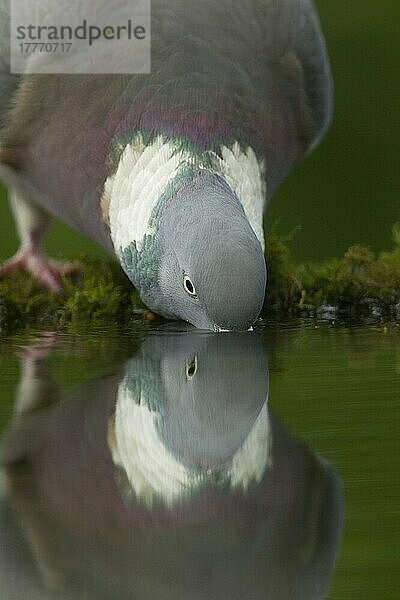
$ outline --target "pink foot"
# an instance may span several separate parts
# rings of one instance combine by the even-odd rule
[[[70,274],[80,269],[79,264],[71,262],[66,262],[49,259],[38,250],[30,248],[25,248],[18,251],[16,255],[4,263],[0,268],[0,277],[19,270],[28,272],[36,279],[42,283],[51,291],[55,293],[59,293],[63,290],[60,281],[60,276]]]

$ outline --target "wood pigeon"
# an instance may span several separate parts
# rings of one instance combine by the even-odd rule
[[[274,191],[293,166],[317,144],[329,125],[332,109],[332,83],[326,49],[312,0],[152,0],[151,73],[134,75],[42,74],[18,76],[9,74],[9,0],[0,0],[0,176],[9,187],[21,246],[16,256],[2,266],[0,274],[25,267],[54,291],[60,290],[59,272],[68,272],[73,266],[48,260],[41,252],[41,242],[51,217],[58,218],[92,239],[115,256],[149,308],[167,318],[185,320],[200,328],[214,330],[246,330],[254,324],[262,308],[268,276],[264,257],[263,212]]]

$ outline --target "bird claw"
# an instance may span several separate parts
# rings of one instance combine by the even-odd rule
[[[66,262],[49,259],[39,251],[30,248],[21,250],[13,257],[0,266],[0,277],[4,276],[16,271],[24,271],[31,274],[34,278],[41,282],[47,289],[54,293],[62,293],[62,288],[60,278],[61,275],[68,275],[80,269],[80,264],[72,262]]]

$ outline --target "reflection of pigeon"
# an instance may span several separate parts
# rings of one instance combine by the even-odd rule
[[[3,273],[17,267],[27,267],[53,289],[58,289],[57,272],[64,267],[46,262],[39,249],[49,212],[93,239],[115,255],[149,307],[167,317],[184,319],[203,329],[248,329],[256,319],[262,306],[266,282],[262,218],[265,204],[290,169],[316,144],[326,130],[331,115],[331,82],[326,52],[311,0],[201,0],[152,0],[152,71],[150,75],[114,76],[32,76],[18,81],[7,74],[4,63],[8,54],[7,36],[0,43],[1,86],[0,109],[4,126],[0,136],[0,174],[15,191],[12,202],[23,244],[20,255],[3,267]],[[0,8],[3,12],[9,0],[0,0]],[[113,11],[113,3],[101,0]]]
[[[280,600],[293,599],[322,600],[331,576],[339,541],[342,501],[339,482],[333,469],[294,438],[281,425],[272,413],[267,414],[269,447],[267,468],[243,470],[254,475],[248,485],[235,485],[223,475],[245,439],[250,441],[265,397],[268,376],[263,348],[254,334],[230,335],[205,337],[198,334],[168,335],[147,338],[140,352],[125,367],[125,374],[90,382],[73,399],[67,399],[15,419],[0,448],[0,456],[7,473],[8,498],[0,504],[0,546],[1,596],[5,598],[104,599],[172,600],[178,598],[237,600],[244,598]],[[114,425],[118,391],[130,389],[137,399],[131,398],[132,407],[137,407],[138,396],[151,413],[160,416],[157,422],[158,448],[164,447],[187,472],[205,472],[203,482],[169,503],[157,500],[153,487],[153,503],[132,492],[133,471],[128,475],[124,466],[115,467],[111,453],[122,440]],[[185,381],[193,372],[193,356],[198,356],[195,393],[188,393]],[[35,593],[40,585],[34,571],[37,564],[45,582],[57,590]],[[207,478],[207,467],[198,464],[205,459],[223,476]],[[47,390],[49,385],[32,386],[35,402],[44,405],[37,396],[38,389]],[[12,519],[6,502],[11,503],[19,526]],[[243,389],[234,389],[244,376]],[[172,422],[183,412],[181,424]],[[25,381],[25,408],[29,384]],[[232,396],[223,393],[225,385]]]
[[[251,482],[260,482],[268,465],[270,450],[269,422],[266,404],[268,392],[268,374],[266,354],[259,336],[251,333],[233,333],[227,336],[199,335],[148,336],[138,354],[128,363],[126,376],[119,386],[116,405],[114,441],[112,449],[114,459],[125,471],[132,487],[138,496],[150,502],[158,498],[170,504],[180,497],[214,481],[246,489]]]

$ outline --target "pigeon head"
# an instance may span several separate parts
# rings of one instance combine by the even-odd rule
[[[241,204],[229,187],[221,178],[207,171],[199,171],[168,203],[164,210],[155,239],[158,266],[155,284],[148,298],[144,298],[148,305],[167,317],[182,319],[201,329],[246,330],[251,327],[259,315],[264,299],[266,283],[266,265],[261,245],[249,223]]]
[[[267,276],[265,260],[261,242],[262,224],[256,234],[246,212],[252,213],[254,206],[244,206],[223,172],[202,166],[173,150],[159,138],[151,146],[137,143],[134,149],[127,147],[120,161],[117,172],[106,186],[111,234],[116,252],[123,268],[138,290],[142,299],[150,309],[168,318],[184,320],[198,328],[212,330],[248,330],[259,316],[264,300]],[[242,183],[245,190],[254,184],[250,176]]]

